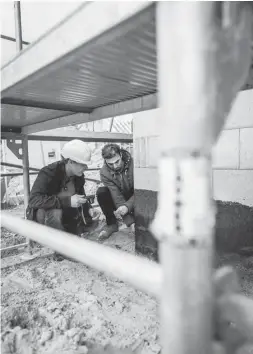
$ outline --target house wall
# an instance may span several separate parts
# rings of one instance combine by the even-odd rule
[[[225,127],[213,149],[213,169],[212,182],[214,199],[218,201],[217,206],[217,221],[218,225],[217,229],[221,230],[219,238],[227,239],[228,232],[234,234],[233,238],[238,238],[237,234],[244,228],[250,230],[244,238],[253,243],[253,217],[252,212],[253,208],[253,90],[247,90],[238,94],[228,118]],[[157,245],[154,239],[148,230],[148,226],[153,218],[156,209],[157,201],[157,192],[159,189],[157,164],[159,156],[159,139],[160,129],[158,125],[158,119],[159,109],[134,114],[134,133],[135,187],[136,209],[136,244],[137,250],[143,252],[151,250],[151,252],[156,251]],[[230,240],[231,249],[238,246],[236,241],[231,242],[232,236]],[[234,224],[236,211],[236,220],[238,227]],[[223,248],[222,244],[218,241],[218,245]]]

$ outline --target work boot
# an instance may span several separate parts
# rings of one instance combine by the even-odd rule
[[[99,237],[99,241],[102,241],[108,239],[113,233],[118,231],[118,226],[117,224],[114,224],[110,225],[105,226],[105,228],[100,232]]]
[[[93,222],[89,224],[84,226],[83,229],[83,233],[81,234],[93,234],[96,230],[98,228],[100,221],[98,220],[94,220],[96,221],[91,221]]]

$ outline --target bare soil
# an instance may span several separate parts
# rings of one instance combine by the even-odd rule
[[[155,299],[121,281],[94,270],[78,262],[66,260],[59,262],[55,261],[51,254],[31,260],[19,262],[20,252],[8,254],[14,262],[6,263],[7,258],[3,258],[2,262],[1,295],[1,326],[2,354],[77,354],[120,353],[121,348],[125,354],[131,352],[146,354],[160,353],[158,303]],[[235,254],[217,256],[217,267],[226,264],[231,264],[237,269],[241,282],[243,292],[249,296],[253,296],[253,259],[251,255],[243,256]],[[121,249],[127,252],[134,253],[134,236],[127,228],[113,235],[105,244],[109,247]],[[14,235],[6,230],[2,230],[2,247],[24,241],[19,235]],[[19,207],[10,211],[22,216],[23,210]]]
[[[2,313],[1,324],[2,354],[59,353],[75,354],[80,353],[112,353],[116,350],[127,348],[139,353],[158,353],[160,349],[158,342],[158,325],[157,304],[156,300],[126,284],[121,281],[94,270],[78,262],[67,260],[60,262],[55,261],[52,255],[41,257],[28,261],[19,262],[21,252],[12,252],[7,259],[17,260],[8,265],[6,256],[2,261],[2,277],[1,281],[2,295]],[[115,234],[108,240],[104,242],[107,246],[134,253],[134,236],[127,228]],[[6,230],[2,230],[2,247],[24,241],[21,237]],[[15,211],[20,215],[20,207]]]

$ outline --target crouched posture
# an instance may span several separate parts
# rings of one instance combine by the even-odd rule
[[[101,181],[104,186],[97,189],[97,200],[106,218],[107,226],[100,234],[100,239],[105,239],[118,230],[117,220],[116,216],[120,215],[125,223],[128,227],[134,224],[134,191],[133,168],[133,160],[129,152],[121,148],[116,144],[106,144],[102,150],[102,156],[104,160],[104,164],[100,172]]]
[[[31,191],[28,207],[26,211],[27,219],[35,221],[57,229],[62,230],[75,234],[81,233],[84,225],[92,225],[92,213],[91,206],[85,195],[84,187],[85,181],[83,173],[87,168],[87,164],[90,160],[91,154],[87,144],[79,140],[72,140],[64,145],[62,152],[62,161],[58,161],[42,168],[39,173],[35,181]]]

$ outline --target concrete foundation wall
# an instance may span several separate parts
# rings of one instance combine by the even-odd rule
[[[236,204],[236,210],[243,209],[237,213],[238,223],[242,228],[241,220],[246,218],[242,214],[249,212],[252,217],[251,221],[247,218],[247,226],[251,235],[250,239],[253,246],[253,207],[253,187],[253,90],[249,90],[242,92],[238,95],[227,120],[224,130],[221,133],[216,145],[213,150],[213,180],[212,178],[214,199],[221,201],[218,206],[218,223],[222,224],[222,231],[224,235],[227,229],[231,231],[228,220],[234,212]],[[140,250],[149,246],[155,250],[155,242],[152,236],[148,232],[147,221],[151,221],[153,217],[153,212],[156,207],[156,193],[159,189],[157,165],[159,154],[159,140],[160,130],[158,120],[159,109],[155,109],[147,112],[141,112],[134,115],[134,146],[135,174],[136,206],[137,219],[136,228],[136,247]],[[223,215],[225,211],[228,226],[224,224]],[[233,219],[233,231],[236,227]]]

